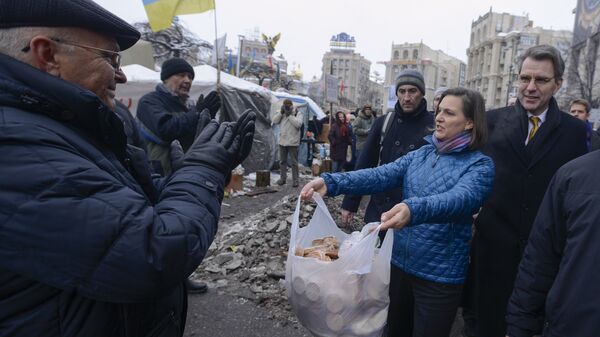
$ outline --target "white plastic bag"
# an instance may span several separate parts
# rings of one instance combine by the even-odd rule
[[[328,262],[294,255],[296,246],[307,247],[311,245],[312,240],[328,236],[335,236],[341,243],[350,236],[337,227],[321,197],[315,193],[313,198],[318,205],[307,227],[299,228],[300,199],[293,216],[286,270],[286,278],[285,282],[289,301],[300,322],[316,336],[377,337],[381,336],[387,319],[389,300],[390,263],[393,243],[393,232],[388,231],[380,249],[375,248],[378,238],[378,228],[350,247],[336,261]],[[369,232],[364,229],[363,233]]]

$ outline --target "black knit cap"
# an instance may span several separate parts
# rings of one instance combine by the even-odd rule
[[[140,37],[140,33],[132,26],[115,15],[98,5],[93,0],[0,0],[0,29],[18,27],[75,27],[88,29],[102,35],[114,38],[117,42],[121,50],[127,49],[136,43]]]
[[[192,80],[195,76],[194,70],[190,64],[186,60],[179,58],[173,58],[164,62],[161,69],[161,82],[167,79],[173,75],[186,72],[192,74]]]

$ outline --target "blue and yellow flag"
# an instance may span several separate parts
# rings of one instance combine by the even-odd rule
[[[146,11],[151,28],[154,32],[170,27],[173,17],[177,15],[199,13],[201,13],[215,8],[215,0],[142,0]]]

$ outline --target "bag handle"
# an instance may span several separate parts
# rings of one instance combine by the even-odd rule
[[[290,231],[290,242],[288,250],[288,254],[293,254],[292,250],[295,246],[296,242],[296,238],[299,227],[299,219],[300,211],[301,199],[299,196],[298,198],[295,210],[292,216],[292,225]]]

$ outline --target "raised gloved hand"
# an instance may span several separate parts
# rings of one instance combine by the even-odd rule
[[[240,149],[233,163],[232,168],[236,167],[240,164],[246,159],[250,152],[252,147],[255,128],[256,115],[251,109],[247,109],[240,117],[236,123],[234,130],[234,134],[239,135]]]
[[[214,119],[221,105],[221,101],[219,96],[216,91],[211,91],[207,96],[201,95],[198,99],[196,105],[196,110],[200,112],[204,110],[204,109],[208,109],[210,114],[211,119]]]
[[[204,128],[208,125],[212,118],[211,119],[210,113],[208,109],[202,109],[204,110],[199,110],[199,115],[197,123],[196,131],[194,139],[195,139],[200,135]]]
[[[234,133],[235,123],[223,123],[219,125],[216,121],[211,120],[203,129],[190,148],[183,157],[182,166],[205,166],[226,174],[230,172],[240,149],[240,136]]]
[[[179,141],[177,140],[173,140],[170,145],[170,153],[169,151],[171,165],[172,169],[173,172],[180,168],[181,167],[184,155],[184,151]]]

